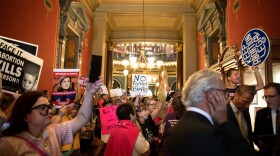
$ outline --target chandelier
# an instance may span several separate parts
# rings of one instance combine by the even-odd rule
[[[145,55],[145,22],[146,24],[145,17],[145,7],[144,0],[143,1],[143,7],[142,18],[143,30],[143,34],[144,44],[142,44],[142,45],[139,57],[138,58],[132,55],[133,56],[129,57],[129,61],[127,60],[123,60],[122,63],[125,67],[125,70],[123,71],[124,75],[127,75],[128,73],[128,69],[127,71],[126,66],[130,65],[134,70],[139,69],[147,70],[147,69],[151,70],[153,68],[159,68],[163,65],[163,61],[161,60],[157,60],[155,64],[155,58],[153,57],[148,57],[148,59]]]
[[[146,57],[145,52],[144,46],[143,48],[142,46],[139,57],[133,56],[133,55],[129,57],[129,60],[122,60],[122,65],[125,66],[125,70],[127,70],[127,67],[130,66],[130,68],[135,69],[133,70],[140,69],[148,69],[150,70],[154,68],[159,68],[163,65],[163,61],[161,60],[159,60],[155,61],[155,57]]]

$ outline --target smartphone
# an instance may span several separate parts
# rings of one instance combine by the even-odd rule
[[[89,80],[90,82],[94,82],[98,80],[100,75],[101,75],[102,61],[102,56],[96,55],[92,55],[91,60],[91,65],[90,69]]]

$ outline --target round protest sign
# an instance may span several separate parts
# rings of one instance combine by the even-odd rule
[[[251,30],[247,32],[242,41],[241,47],[242,59],[244,62],[245,63],[250,66],[257,66],[266,60],[269,54],[270,50],[270,44],[269,39],[267,35],[263,30],[255,28],[256,29],[251,29]]]

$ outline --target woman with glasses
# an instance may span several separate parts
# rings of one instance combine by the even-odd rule
[[[0,155],[3,156],[14,155],[12,156],[25,155],[39,155],[43,156],[52,155],[57,156],[61,155],[60,147],[65,144],[73,144],[73,134],[79,130],[89,119],[92,111],[92,97],[93,93],[97,92],[102,84],[102,80],[100,79],[94,83],[91,83],[86,80],[86,93],[85,97],[84,102],[79,111],[77,116],[72,120],[62,123],[58,124],[50,125],[54,111],[53,109],[53,105],[50,105],[47,98],[43,96],[41,92],[35,91],[25,93],[16,100],[12,114],[9,120],[11,126],[2,133],[4,137],[0,139]]]
[[[142,104],[138,105],[140,106],[136,106],[136,109],[137,121],[141,128],[143,134],[146,140],[149,142],[150,146],[150,156],[158,156],[155,144],[155,142],[157,138],[154,136],[158,136],[159,131],[155,124],[155,123],[152,118],[148,107]],[[152,101],[154,101],[153,99]]]

